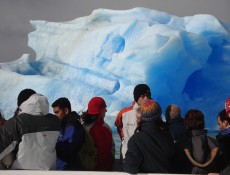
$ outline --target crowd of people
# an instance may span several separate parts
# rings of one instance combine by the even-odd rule
[[[12,118],[6,120],[0,112],[0,169],[67,170],[90,171],[114,171],[115,157],[115,146],[110,126],[104,120],[107,112],[105,100],[101,97],[94,97],[89,101],[87,110],[82,112],[79,116],[78,112],[72,111],[71,104],[68,98],[62,97],[52,102],[53,114],[49,113],[49,103],[47,97],[44,96],[31,89],[24,89],[19,94],[17,100],[17,108]],[[133,174],[142,173],[168,173],[225,175],[230,173],[230,97],[226,100],[224,109],[217,114],[217,122],[220,132],[215,138],[208,136],[205,126],[204,114],[198,109],[192,109],[186,112],[185,117],[182,117],[180,106],[171,103],[166,109],[165,114],[166,122],[162,118],[162,109],[159,103],[151,97],[151,91],[148,85],[144,84],[138,84],[133,91],[134,100],[132,105],[121,110],[116,117],[115,122],[116,127],[121,140],[119,170]]]

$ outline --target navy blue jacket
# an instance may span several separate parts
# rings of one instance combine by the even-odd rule
[[[82,144],[84,140],[85,133],[84,129],[79,120],[79,116],[76,112],[72,112],[69,116],[65,117],[62,121],[60,135],[58,138],[56,145],[56,152],[57,156],[56,167],[57,170],[83,170],[83,168],[79,157],[77,153],[81,147]]]
[[[174,142],[175,141],[181,140],[185,135],[186,129],[185,123],[184,125],[184,120],[181,118],[174,118],[176,119],[172,119],[167,122],[167,127],[168,125],[169,132],[173,138]]]

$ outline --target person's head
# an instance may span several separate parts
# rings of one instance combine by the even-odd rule
[[[70,102],[67,98],[63,97],[62,97],[58,99],[52,103],[53,111],[56,116],[61,120],[66,116],[71,113],[71,106]]]
[[[19,93],[19,94],[17,98],[17,108],[15,112],[14,117],[16,117],[19,113],[19,108],[23,102],[24,102],[30,98],[30,96],[36,93],[34,90],[30,89],[25,89],[23,90]]]
[[[185,116],[185,124],[187,127],[187,128],[192,130],[195,129],[193,130],[204,129],[205,127],[204,116],[202,112],[200,110],[194,109],[192,109],[188,111]]]
[[[180,107],[174,104],[167,106],[165,116],[166,114],[166,121],[168,121],[172,119],[179,118],[181,117],[181,112]]]
[[[151,99],[148,99],[144,101],[143,102],[139,109],[139,112],[141,116],[141,122],[151,122],[159,120],[161,120],[162,109],[161,108],[159,104],[155,101]]]
[[[34,90],[30,89],[26,89],[22,90],[19,94],[17,99],[17,103],[18,107],[25,101],[28,99],[29,99],[30,96],[36,93]]]
[[[106,107],[107,107],[104,99],[100,97],[94,97],[89,101],[88,106],[87,114],[92,115],[99,115],[97,116],[104,118],[105,116],[106,111],[107,113]]]
[[[149,86],[145,84],[138,84],[134,89],[133,93],[135,102],[136,102],[141,106],[144,100],[145,101],[146,99],[150,99],[151,98],[151,94]]]
[[[230,118],[228,117],[225,109],[224,109],[218,113],[217,120],[218,126],[221,131],[223,131],[228,128],[230,127]]]
[[[40,94],[35,94],[31,95],[28,99],[21,104],[19,108],[19,114],[24,113],[30,114],[33,115],[45,115],[49,113],[49,103],[47,97],[44,96]]]
[[[227,116],[230,118],[230,98],[227,98],[225,104],[225,108]]]

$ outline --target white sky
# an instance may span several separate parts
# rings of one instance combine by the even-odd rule
[[[124,10],[136,7],[145,7],[179,16],[189,16],[197,14],[210,14],[215,16],[220,19],[230,23],[230,0],[0,0],[0,62],[12,61],[21,57],[23,53],[29,53],[32,57],[36,57],[32,50],[27,45],[28,38],[28,33],[33,30],[30,24],[30,20],[44,20],[58,22],[65,21],[69,21],[82,16],[90,15],[94,9],[103,8],[119,10]]]

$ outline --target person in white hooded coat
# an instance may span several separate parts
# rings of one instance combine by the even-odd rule
[[[46,97],[40,94],[34,94],[27,100],[20,105],[19,110],[19,115],[8,120],[3,127],[0,128],[0,160],[5,156],[13,152],[15,157],[15,159],[12,163],[11,169],[22,169],[45,170],[50,170],[55,169],[56,158],[56,154],[55,147],[57,139],[59,135],[60,125],[60,121],[57,117],[52,114],[49,114],[49,103]]]

